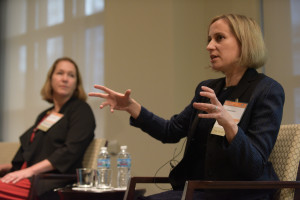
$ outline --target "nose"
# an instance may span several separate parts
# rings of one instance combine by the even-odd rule
[[[213,40],[212,40],[208,42],[206,49],[207,51],[211,51],[211,50],[215,49],[215,45]]]
[[[68,75],[67,74],[63,74],[62,79],[64,81],[68,81]]]

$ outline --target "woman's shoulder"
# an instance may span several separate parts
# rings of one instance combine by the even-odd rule
[[[271,77],[265,74],[262,74],[264,78],[262,79],[265,81],[273,84],[280,85],[281,85],[278,81]]]
[[[276,88],[278,90],[282,90],[280,91],[284,92],[284,88],[283,87],[279,82],[274,79],[270,77],[265,74],[259,74],[263,77],[262,78],[259,83],[259,85],[264,86],[262,87],[257,87],[263,89],[268,89],[266,88],[272,89]]]
[[[65,104],[61,110],[62,112],[73,111],[78,111],[82,112],[83,111],[92,112],[92,110],[89,104],[86,102],[77,98],[73,98],[71,99]]]
[[[81,100],[77,98],[72,98],[72,100],[71,98],[69,102],[71,106],[72,105],[77,105],[88,106],[89,108],[89,104],[85,101]]]

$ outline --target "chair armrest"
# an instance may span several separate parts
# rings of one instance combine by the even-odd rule
[[[29,193],[28,199],[31,200],[36,200],[37,198],[37,186],[39,185],[39,181],[42,179],[59,180],[72,180],[76,181],[76,174],[58,174],[50,173],[47,173],[43,174],[39,174],[35,175],[32,177],[31,186]]]
[[[135,192],[135,188],[137,183],[170,183],[169,178],[167,177],[131,177],[129,181],[127,189],[125,193],[124,198],[123,200],[133,200],[134,198]]]
[[[186,181],[182,197],[182,200],[192,200],[193,198],[193,193],[195,189],[269,189],[290,188],[300,188],[300,181],[202,181],[192,180],[190,181]]]

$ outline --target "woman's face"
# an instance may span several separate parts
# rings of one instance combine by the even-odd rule
[[[67,98],[67,99],[71,97],[76,88],[77,83],[77,79],[76,68],[71,62],[63,60],[62,61],[58,62],[52,75],[51,80],[51,84],[53,92],[53,98]]]
[[[220,19],[211,24],[209,29],[207,50],[209,51],[211,65],[214,70],[221,71],[226,74],[234,71],[238,66],[239,68],[240,48],[238,42],[234,35],[232,33],[229,26],[225,20]]]

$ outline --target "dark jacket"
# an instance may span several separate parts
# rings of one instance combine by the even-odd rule
[[[230,145],[227,141],[225,137],[210,134],[212,126],[204,129],[196,126],[204,119],[198,119],[196,115],[198,111],[192,107],[193,102],[207,102],[208,100],[200,96],[201,86],[207,86],[213,89],[217,95],[223,88],[225,84],[225,78],[209,80],[201,82],[196,89],[195,96],[189,105],[179,114],[174,116],[169,120],[165,120],[157,116],[143,108],[138,118],[135,120],[131,117],[131,124],[142,129],[153,137],[165,143],[171,143],[178,142],[182,137],[187,137],[187,142],[184,156],[182,160],[170,173],[170,180],[174,189],[182,189],[187,179],[224,180],[279,180],[271,164],[268,159],[276,140],[281,123],[284,101],[284,91],[280,84],[274,80],[262,74],[257,73],[255,69],[248,69],[238,84],[233,90],[227,99],[233,101],[238,100],[239,102],[248,103],[244,113],[238,125],[238,132]],[[204,145],[205,154],[201,155],[194,149],[199,149],[199,145]],[[201,141],[197,140],[197,136],[202,134],[207,134],[206,141]]]
[[[65,115],[46,132],[39,130],[36,133],[33,142],[30,144],[30,137],[34,129],[49,110],[53,109],[53,107],[42,112],[37,118],[35,124],[24,133],[20,138],[21,145],[12,161],[13,166],[12,171],[19,170],[24,162],[27,161],[27,166],[29,167],[47,158],[56,170],[50,172],[52,173],[75,173],[77,168],[81,168],[84,152],[94,137],[95,121],[93,113],[90,107],[87,103],[77,99],[73,98],[64,104],[59,113]],[[53,188],[56,186],[50,186]]]

